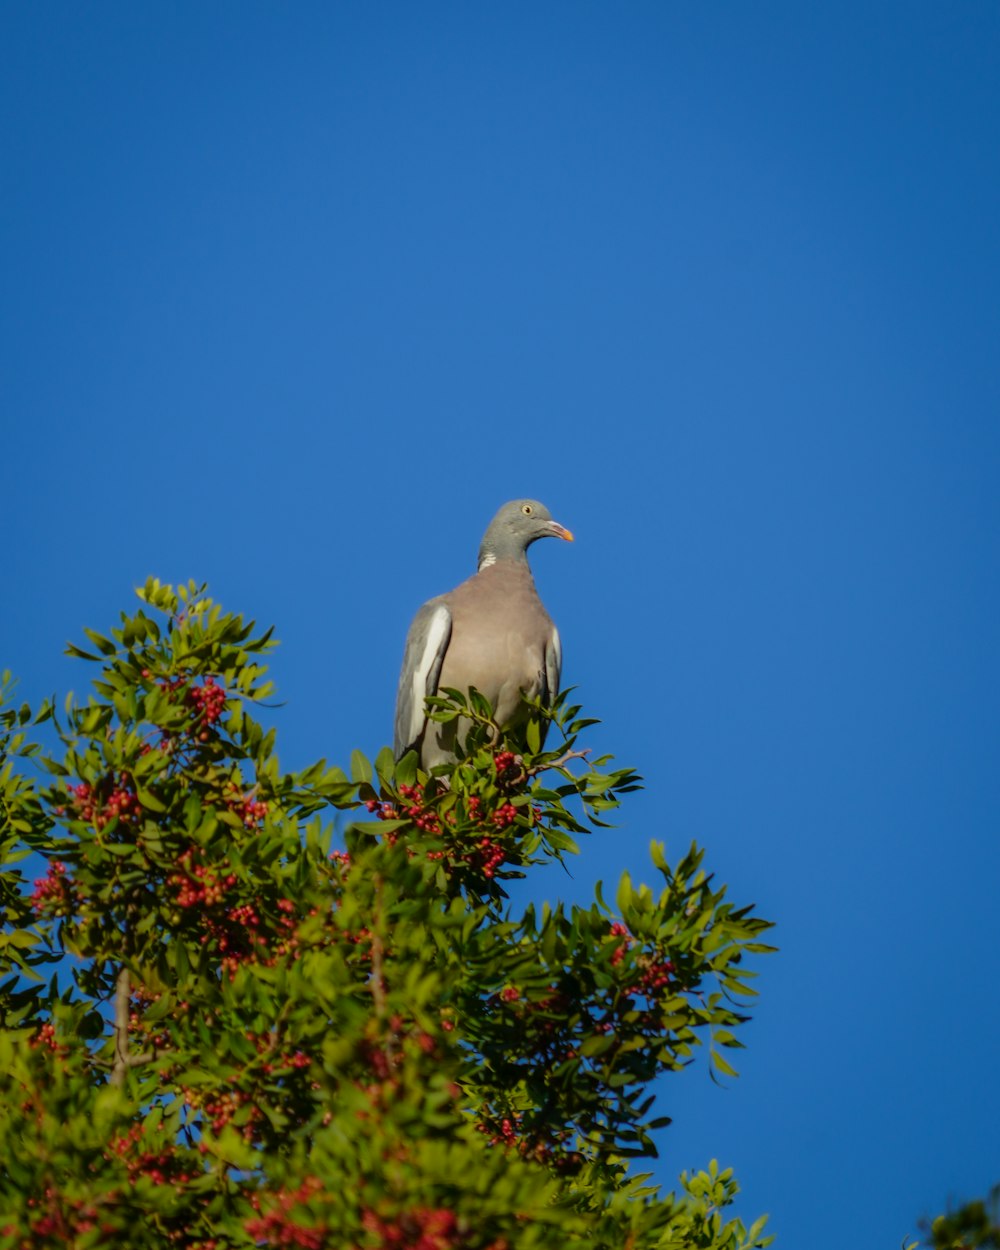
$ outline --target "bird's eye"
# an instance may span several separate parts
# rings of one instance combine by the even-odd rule
[[[523,514],[527,516],[532,514],[533,510],[531,504],[523,504],[521,509]]]

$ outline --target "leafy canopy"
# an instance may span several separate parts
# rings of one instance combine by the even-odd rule
[[[640,780],[606,758],[585,763],[575,744],[590,724],[565,695],[549,713],[537,706],[520,737],[503,738],[477,692],[447,692],[433,703],[433,716],[472,722],[461,760],[429,777],[384,750],[372,764],[355,751],[349,774],[322,762],[285,773],[256,711],[272,692],[264,661],[275,642],[189,585],[175,590],[151,580],[119,627],[69,651],[97,669],[87,702],[16,708],[5,677],[0,718],[0,1247],[355,1247],[359,1250],[526,1250],[582,1247],[737,1250],[770,1240],[726,1215],[738,1186],[715,1162],[665,1195],[632,1162],[655,1155],[652,1083],[664,1072],[681,1070],[706,1041],[713,1070],[728,1077],[752,988],[745,956],[763,953],[766,922],[727,901],[694,846],[672,866],[654,842],[655,889],[622,878],[611,906],[599,889],[591,906],[512,909],[504,883],[571,853]]]

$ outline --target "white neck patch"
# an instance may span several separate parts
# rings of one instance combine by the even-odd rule
[[[486,553],[479,562],[478,569],[479,571],[497,562],[497,557],[492,553]]]

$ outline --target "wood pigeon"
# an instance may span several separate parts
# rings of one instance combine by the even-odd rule
[[[497,720],[504,728],[528,717],[521,697],[538,698],[549,707],[559,690],[561,651],[559,636],[538,595],[526,555],[529,544],[549,535],[572,541],[572,533],[554,521],[542,503],[527,499],[506,502],[491,522],[480,545],[477,573],[450,592],[430,600],[417,613],[408,632],[398,690],[395,720],[394,751],[397,759],[414,748],[425,770],[454,759],[456,735],[468,732],[469,724],[462,719],[446,723],[428,721],[424,700],[446,686],[465,692],[473,685],[491,702]]]

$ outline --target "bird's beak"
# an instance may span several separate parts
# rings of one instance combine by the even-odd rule
[[[551,521],[549,528],[551,534],[562,539],[570,542],[574,542],[574,537],[571,531],[556,522]]]

